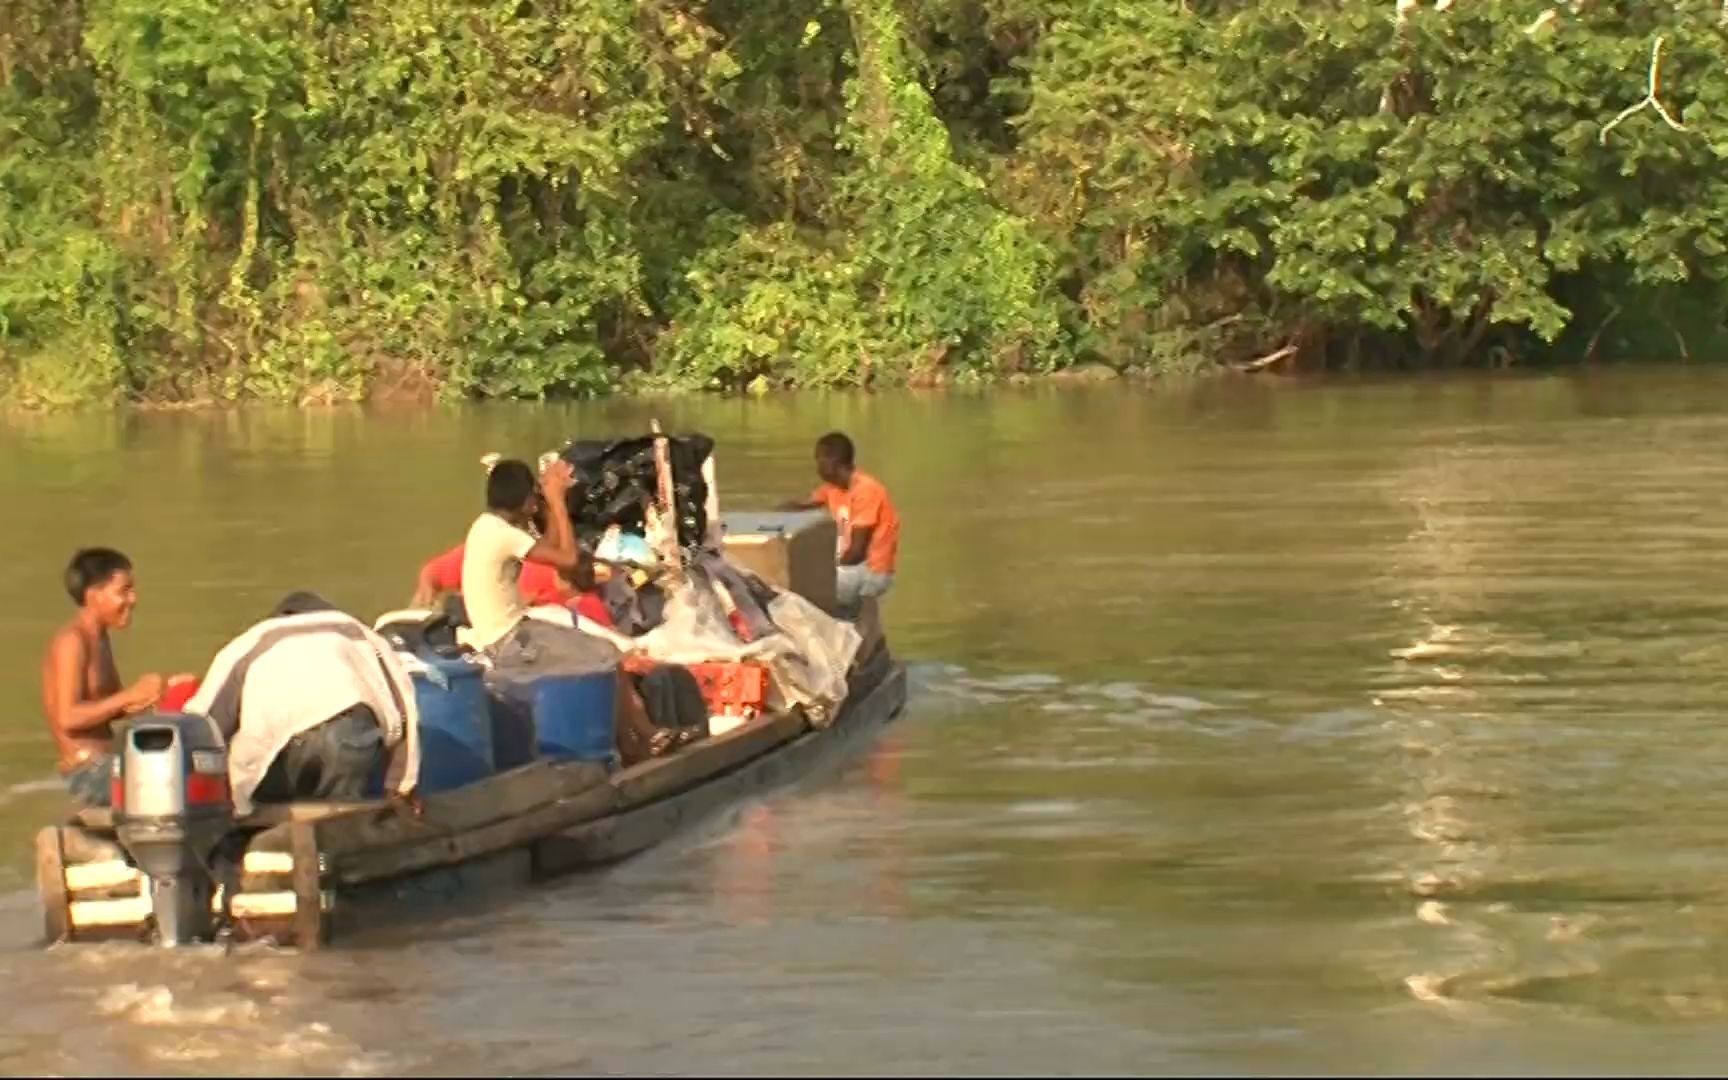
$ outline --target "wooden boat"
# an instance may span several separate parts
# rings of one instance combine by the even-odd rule
[[[490,886],[520,885],[625,859],[729,805],[805,776],[822,759],[870,737],[902,710],[906,699],[906,673],[877,635],[872,649],[854,665],[847,700],[829,726],[813,727],[801,710],[766,716],[663,757],[612,772],[597,764],[538,761],[423,800],[418,817],[402,802],[272,806],[236,824],[245,852],[216,899],[235,940],[265,939],[310,950],[362,929],[375,914],[399,923],[405,915],[397,887],[419,876],[462,866],[465,881]],[[49,943],[142,937],[150,924],[151,906],[145,878],[124,859],[106,811],[83,811],[67,824],[43,828],[36,838],[37,876]]]

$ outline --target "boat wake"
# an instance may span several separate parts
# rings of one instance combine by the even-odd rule
[[[46,778],[0,786],[0,807],[23,797],[59,791],[64,789],[64,782],[57,778]]]
[[[975,673],[954,664],[923,664],[909,668],[911,700],[920,714],[970,713],[981,708],[1008,709],[1034,717],[1059,716],[1077,718],[1119,728],[1174,728],[1235,734],[1247,727],[1270,727],[1247,712],[1251,700],[1240,694],[1210,694],[1206,697],[1132,681],[1070,680],[1045,672]]]

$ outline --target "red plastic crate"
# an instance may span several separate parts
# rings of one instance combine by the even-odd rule
[[[767,666],[754,662],[711,662],[688,665],[700,688],[712,715],[759,715],[765,706],[769,680]]]

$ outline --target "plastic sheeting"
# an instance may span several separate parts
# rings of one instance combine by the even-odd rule
[[[863,638],[852,624],[833,618],[802,596],[792,593],[780,593],[769,605],[768,615],[784,636],[796,644],[796,649],[776,658],[770,665],[775,688],[798,687],[807,696],[802,702],[814,727],[823,728],[831,724],[848,693],[847,675],[862,646]],[[783,709],[788,702],[776,702],[771,691],[769,706]]]
[[[685,585],[668,596],[662,625],[635,639],[637,646],[659,663],[687,664],[715,661],[753,660],[767,665],[772,680],[767,706],[775,711],[801,705],[814,726],[825,727],[832,722],[848,693],[847,674],[862,645],[862,637],[852,625],[833,618],[802,597],[789,593],[777,593],[769,604],[767,613],[776,631],[746,644],[735,635],[707,576],[694,566]]]

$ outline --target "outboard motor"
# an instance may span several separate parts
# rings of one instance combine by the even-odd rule
[[[211,861],[217,847],[234,829],[225,745],[210,720],[195,714],[146,715],[117,724],[113,809],[117,838],[135,865],[148,877],[158,944],[167,947],[214,938],[212,903],[216,882]]]

